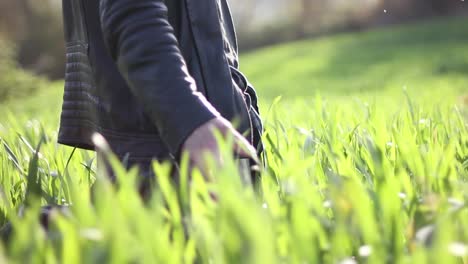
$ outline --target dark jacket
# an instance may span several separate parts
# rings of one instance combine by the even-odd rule
[[[114,152],[122,159],[125,155],[135,162],[153,159],[165,159],[178,154],[184,141],[194,129],[217,115],[221,115],[234,123],[240,132],[247,132],[246,137],[254,144],[258,144],[261,127],[255,91],[238,69],[237,42],[227,0],[63,0],[63,10],[67,56],[64,99],[59,134],[59,143],[92,150],[91,134],[100,132],[108,141]]]

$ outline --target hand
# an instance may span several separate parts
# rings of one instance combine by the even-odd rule
[[[208,164],[206,164],[206,154],[211,154],[216,166],[221,166],[223,162],[220,153],[219,147],[215,135],[215,131],[218,131],[224,139],[229,138],[233,138],[233,146],[234,154],[242,158],[250,158],[256,160],[258,160],[255,148],[238,132],[235,129],[227,120],[221,117],[217,117],[205,123],[193,131],[191,135],[186,140],[182,148],[183,152],[187,152],[189,155],[191,167],[195,167],[199,169],[206,178],[209,174],[208,168]]]

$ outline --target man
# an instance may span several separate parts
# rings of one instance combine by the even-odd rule
[[[228,5],[225,0],[63,0],[63,11],[67,57],[64,98],[58,143],[86,149],[96,149],[91,138],[95,132],[102,134],[115,154],[129,166],[138,165],[145,175],[149,170],[152,159],[178,161],[182,152],[188,152],[192,165],[204,170],[205,166],[203,153],[208,152],[220,159],[214,131],[218,131],[225,137],[233,137],[235,144],[234,153],[237,157],[256,159],[256,149],[261,150],[260,138],[262,127],[258,113],[256,92],[238,69],[237,45],[235,33]]]

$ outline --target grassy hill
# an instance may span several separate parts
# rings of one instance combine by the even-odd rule
[[[287,97],[336,94],[341,95],[374,94],[392,91],[401,92],[403,88],[419,92],[438,90],[466,91],[468,87],[468,35],[466,31],[467,18],[427,21],[414,24],[380,29],[359,33],[343,34],[268,48],[242,56],[241,68],[256,86],[263,97],[271,98],[280,95]]]

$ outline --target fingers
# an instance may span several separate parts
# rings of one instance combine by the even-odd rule
[[[215,177],[214,176],[214,170],[218,168],[222,167],[223,163],[221,156],[217,150],[212,150],[210,151],[205,151],[200,155],[196,155],[192,156],[190,163],[190,171],[196,168],[200,170],[200,172],[204,178],[208,181],[213,181]]]
[[[234,154],[237,155],[242,158],[249,158],[253,160],[258,163],[259,162],[258,160],[257,153],[254,147],[243,137],[239,135],[240,136],[236,136],[235,135],[233,149],[234,147]]]
[[[212,169],[218,168],[222,166],[223,162],[216,136],[216,131],[220,133],[220,135],[224,140],[228,139],[233,141],[233,153],[238,157],[251,159],[259,164],[259,162],[255,148],[226,120],[222,118],[215,118],[202,125],[193,132],[186,140],[183,146],[183,150],[189,154],[190,160],[190,171],[194,168],[198,168],[204,177],[209,181],[213,179],[214,177]],[[214,162],[211,165],[209,161]],[[209,154],[209,158],[207,158],[207,154]]]
[[[259,160],[258,158],[256,149],[251,145],[249,141],[233,128],[232,129],[233,143],[233,147],[234,155],[239,157],[242,158],[248,158],[253,160],[258,164],[259,164]]]
[[[228,139],[228,138],[232,137],[233,141],[233,147],[234,155],[243,158],[248,158],[252,159],[258,163],[258,159],[256,150],[237,130],[233,127],[231,123],[224,119],[220,119],[215,122],[212,128],[219,131],[224,139]]]

